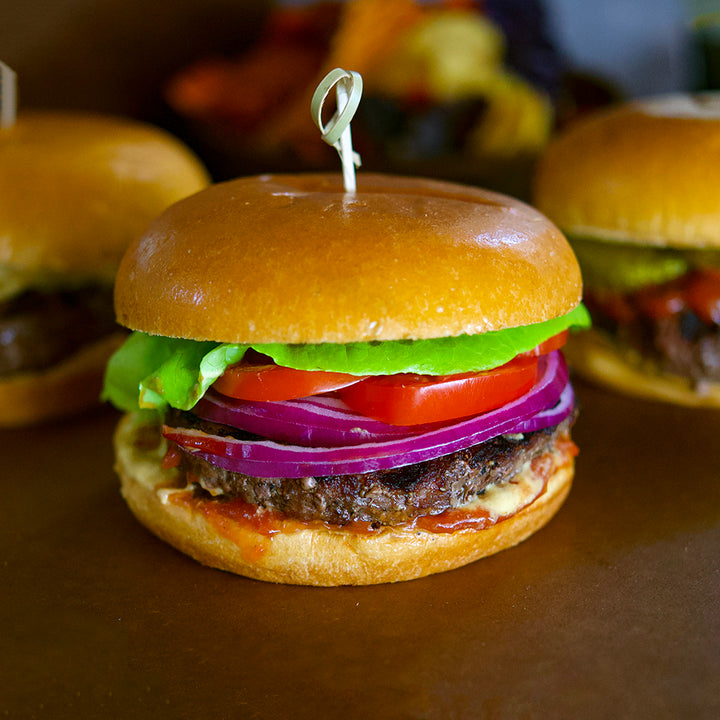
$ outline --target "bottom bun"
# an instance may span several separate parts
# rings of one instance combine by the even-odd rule
[[[692,407],[720,407],[720,383],[708,382],[699,383],[676,375],[658,372],[649,361],[630,355],[614,344],[608,336],[595,330],[588,330],[572,336],[563,351],[571,369],[586,379],[634,397],[657,400]]]
[[[258,532],[247,523],[228,520],[219,532],[203,512],[203,506],[216,501],[184,502],[180,496],[191,498],[191,491],[177,488],[176,471],[160,469],[165,448],[164,441],[157,443],[158,429],[141,424],[133,414],[124,416],[115,434],[116,469],[121,479],[123,496],[137,519],[159,537],[203,564],[259,580],[291,584],[325,586],[374,584],[409,580],[456,568],[520,543],[548,522],[561,506],[570,489],[574,472],[574,461],[571,452],[552,452],[553,463],[546,489],[535,501],[510,517],[482,530],[462,530],[451,533],[436,533],[415,529],[388,528],[376,533],[359,533],[348,529],[298,525],[296,530],[269,535]]]
[[[85,347],[61,363],[45,371],[16,373],[0,381],[0,427],[14,427],[47,421],[59,417],[72,415],[99,405],[104,373],[108,359],[126,337],[125,333],[117,332]]]

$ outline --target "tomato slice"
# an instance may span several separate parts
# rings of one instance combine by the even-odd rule
[[[686,288],[685,293],[688,303],[695,313],[707,324],[720,324],[720,270],[713,268],[704,268],[695,271],[686,280]]]
[[[372,377],[340,390],[340,398],[352,409],[364,415],[392,425],[415,425],[461,418],[495,409],[521,396],[533,386],[537,379],[538,359],[534,356],[519,356],[503,366],[485,372],[460,374],[449,376],[434,376],[411,374]]]
[[[363,380],[365,376],[359,376],[343,373],[298,370],[273,364],[259,365],[240,363],[226,369],[223,375],[218,378],[213,385],[214,389],[227,396],[238,399],[254,401],[279,401],[299,398],[340,389]]]
[[[547,354],[562,347],[566,344],[569,333],[569,330],[566,329],[541,343],[533,349],[517,356],[518,357],[536,357]]]
[[[519,374],[502,370],[524,359],[532,359],[562,347],[566,342],[568,331],[564,331],[545,341],[532,350],[521,354],[502,368],[482,373],[465,373],[452,376],[430,376],[406,374],[370,378],[337,372],[299,370],[273,364],[266,356],[258,355],[250,362],[244,361],[229,367],[213,386],[219,392],[232,398],[254,401],[278,401],[294,399],[344,389],[362,381],[368,390],[349,394],[365,397],[372,385],[375,394],[383,394],[385,388],[407,387],[405,394],[419,396],[422,392],[409,390],[411,386],[423,387],[422,393],[427,397],[451,393],[450,387],[458,387],[452,392],[459,397],[447,402],[447,410],[437,412],[429,409],[431,403],[440,408],[440,400],[414,401],[425,410],[418,409],[420,419],[407,420],[411,412],[401,412],[402,420],[390,424],[411,425],[474,414],[498,407],[525,392],[532,384],[522,383],[523,389],[510,398],[494,404],[488,400],[478,404],[481,394],[477,388],[499,382],[488,379],[493,372],[506,379],[503,384],[510,388],[514,387],[508,376],[515,378]],[[429,390],[430,384],[446,390]],[[524,369],[525,378],[531,374],[529,370]],[[473,401],[466,399],[466,395],[477,399]],[[490,397],[489,391],[485,389],[484,395]],[[364,414],[381,419],[369,412]],[[398,393],[397,388],[387,392]],[[468,403],[472,408],[465,412]],[[408,405],[404,399],[400,405]],[[362,407],[368,404],[361,400]],[[429,415],[432,419],[422,419]]]

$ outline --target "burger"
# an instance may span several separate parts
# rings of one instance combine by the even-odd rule
[[[135,331],[108,364],[104,396],[125,411],[115,435],[116,467],[129,509],[156,535],[204,564],[253,578],[283,583],[327,586],[401,581],[455,568],[519,543],[546,523],[560,507],[571,486],[576,450],[570,436],[576,405],[560,351],[570,327],[587,325],[577,261],[562,234],[539,213],[512,198],[453,183],[368,174],[359,177],[357,193],[346,193],[337,175],[303,174],[249,177],[219,183],[168,208],[126,252],[116,280],[115,307],[119,322]]]
[[[104,366],[125,335],[115,322],[112,298],[113,279],[123,253],[132,240],[141,235],[149,221],[174,201],[203,187],[209,182],[205,169],[184,145],[163,131],[139,122],[93,114],[32,112],[20,114],[14,125],[0,130],[0,426],[13,426],[46,420],[98,405]]]
[[[720,94],[658,96],[614,107],[571,126],[551,143],[537,169],[533,203],[562,229],[570,241],[581,265],[585,287],[585,303],[593,318],[592,329],[574,336],[567,351],[572,366],[591,380],[631,395],[690,406],[720,406],[720,185]]]

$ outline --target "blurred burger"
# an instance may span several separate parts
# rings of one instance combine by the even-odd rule
[[[117,466],[125,499],[139,520],[160,537],[205,564],[262,580],[311,585],[368,584],[406,580],[454,568],[518,543],[546,523],[562,504],[573,478],[575,448],[569,434],[575,414],[573,394],[560,351],[569,327],[587,323],[576,259],[561,233],[539,213],[515,200],[475,188],[426,180],[362,174],[355,194],[344,193],[338,176],[309,174],[250,177],[218,184],[170,207],[126,253],[117,278],[115,302],[119,322],[136,331],[109,362],[104,395],[127,412],[116,433]]]
[[[574,366],[590,378],[630,394],[688,405],[720,406],[720,195],[720,94],[660,96],[620,106],[572,126],[550,145],[538,169],[533,200],[538,208],[559,225],[571,241],[583,271],[586,304],[593,318],[593,329],[574,338],[569,350]]]
[[[202,164],[176,139],[156,128],[130,120],[85,114],[22,113],[13,126],[0,130],[0,425],[15,426],[73,413],[98,403],[104,366],[125,335],[115,323],[112,301],[112,285],[119,261],[131,240],[141,235],[149,221],[173,202],[204,187],[209,181]]]

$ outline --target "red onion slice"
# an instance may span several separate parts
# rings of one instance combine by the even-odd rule
[[[510,433],[521,433],[532,432],[557,425],[570,415],[575,405],[575,395],[574,390],[570,382],[567,382],[556,405],[546,410],[533,415],[526,419],[520,421]]]
[[[294,400],[270,402],[254,402],[231,399],[211,390],[193,409],[193,413],[203,419],[241,429],[278,442],[313,447],[333,447],[378,442],[420,434],[447,424],[446,422],[406,427],[389,425],[354,412],[340,399],[322,396],[316,396]]]
[[[501,434],[524,432],[557,424],[572,411],[573,395],[564,361],[560,352],[556,351],[540,359],[540,380],[528,393],[502,408],[413,436],[405,434],[390,440],[337,447],[305,447],[294,445],[283,445],[273,441],[246,441],[210,435],[197,430],[163,427],[165,437],[213,464],[224,469],[257,477],[299,477],[363,473],[408,465],[436,458],[488,440]]]

